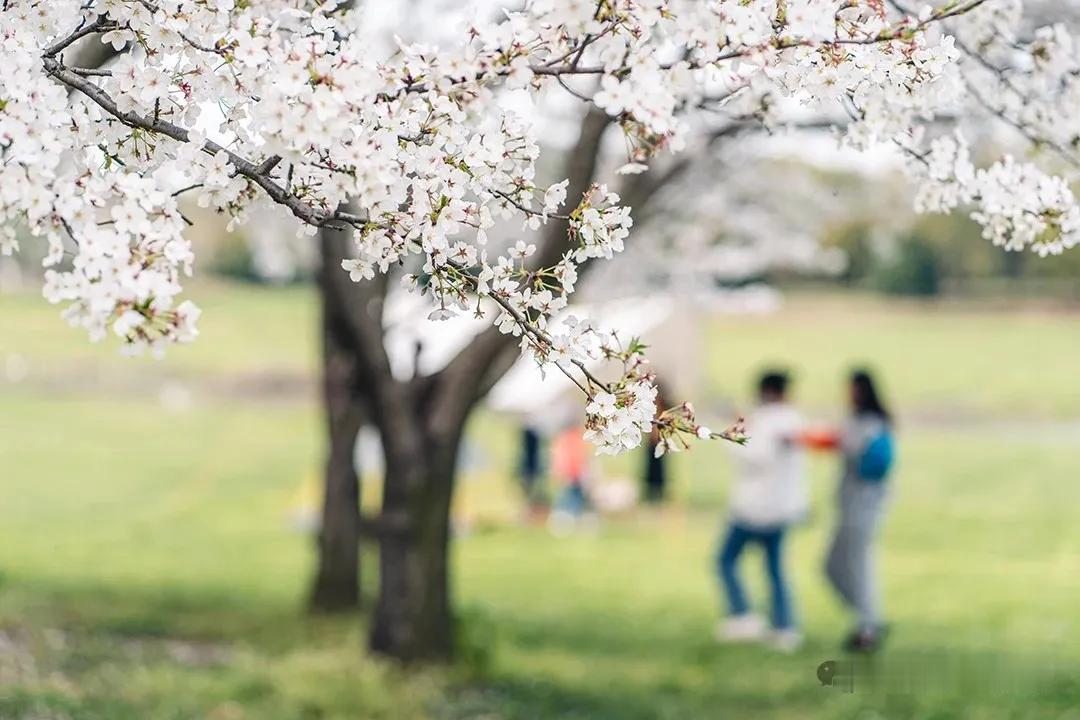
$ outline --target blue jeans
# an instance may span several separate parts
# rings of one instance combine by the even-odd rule
[[[749,604],[737,571],[738,558],[748,543],[760,544],[764,550],[766,569],[772,592],[771,616],[773,627],[779,630],[792,628],[794,621],[790,593],[782,568],[782,542],[785,530],[783,526],[770,528],[753,528],[732,523],[718,556],[718,568],[727,596],[729,613],[734,616],[745,614],[749,611]]]
[[[589,508],[589,501],[580,483],[575,482],[566,486],[559,495],[555,503],[554,510],[564,512],[576,518],[585,513]]]

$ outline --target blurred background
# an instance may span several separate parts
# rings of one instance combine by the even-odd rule
[[[822,576],[840,470],[834,456],[810,457],[811,514],[790,536],[788,562],[805,642],[795,653],[717,644],[713,632],[724,608],[713,565],[733,479],[729,446],[709,441],[667,459],[663,497],[644,503],[648,449],[585,462],[595,512],[572,524],[551,521],[550,507],[563,490],[551,459],[555,438],[581,418],[581,401],[553,372],[545,378],[526,362],[500,364],[487,398],[470,413],[452,474],[449,581],[456,653],[451,663],[405,665],[370,653],[368,635],[377,615],[384,465],[378,436],[350,384],[350,329],[359,309],[378,308],[390,379],[423,382],[487,341],[482,321],[427,322],[424,303],[391,288],[344,290],[319,280],[321,263],[348,286],[334,242],[295,238],[295,225],[269,209],[232,234],[218,217],[187,207],[198,264],[184,295],[203,308],[198,341],[159,358],[122,358],[112,340],[94,345],[41,298],[40,243],[23,237],[21,255],[0,258],[0,720],[468,720],[625,720],[741,718],[1026,718],[1080,720],[1080,252],[1047,259],[995,249],[965,215],[916,216],[902,162],[891,152],[842,152],[828,128],[840,118],[735,104],[694,124],[689,152],[659,160],[645,175],[616,176],[626,145],[607,117],[556,95],[537,108],[506,98],[537,122],[544,149],[543,181],[610,182],[634,208],[635,230],[624,255],[591,269],[577,294],[583,313],[646,342],[668,402],[694,401],[699,418],[718,431],[752,407],[758,373],[776,366],[792,372],[792,400],[811,423],[834,424],[847,414],[847,376],[853,367],[871,368],[898,417],[892,496],[878,551],[890,634],[881,654],[856,660],[848,688],[820,686],[818,665],[839,658],[849,619]],[[437,23],[412,24],[411,3],[363,3],[374,52],[392,48],[396,32],[436,42],[455,3],[430,0]],[[1025,138],[972,116],[964,122],[979,160],[1029,149]],[[332,475],[337,524],[359,505],[359,558],[317,539],[328,521],[324,488]],[[534,430],[540,471],[527,489],[520,473],[525,429]],[[759,609],[767,598],[755,552],[742,570]],[[1033,2],[1038,24],[1063,19],[1075,3]],[[326,400],[343,403],[347,429],[328,433]],[[522,236],[517,225],[491,232],[493,253]]]
[[[289,256],[290,241],[265,242],[274,225],[255,224],[239,234],[203,230],[198,238],[202,267],[187,293],[204,308],[200,340],[161,359],[123,359],[110,344],[91,345],[40,298],[33,255],[3,259],[0,313],[0,718],[352,718],[1079,717],[1080,478],[1080,267],[1077,255],[1045,261],[990,248],[965,219],[914,218],[884,226],[847,208],[816,228],[794,255],[726,233],[709,240],[722,273],[695,271],[698,295],[681,295],[686,279],[645,279],[633,303],[654,309],[631,322],[611,308],[604,287],[635,287],[617,279],[650,262],[615,263],[587,293],[594,310],[643,334],[676,399],[693,398],[705,420],[720,426],[749,407],[757,371],[776,364],[793,371],[793,401],[814,421],[836,421],[844,413],[846,372],[854,365],[873,367],[899,414],[895,495],[880,547],[886,606],[894,628],[885,651],[849,694],[818,686],[814,668],[835,656],[847,622],[821,575],[838,471],[833,458],[812,458],[813,517],[791,537],[789,561],[807,642],[795,655],[715,644],[712,631],[722,604],[711,568],[731,477],[727,447],[709,442],[670,459],[667,498],[647,507],[638,503],[646,451],[595,462],[592,475],[605,505],[591,525],[556,534],[530,511],[518,478],[520,429],[531,421],[530,398],[549,408],[562,394],[529,368],[513,371],[468,424],[453,503],[452,590],[458,617],[458,659],[448,667],[409,669],[369,656],[363,643],[368,613],[310,617],[304,610],[314,571],[325,442],[319,403],[319,311],[310,258]],[[378,514],[381,478],[377,451],[363,432],[356,451],[365,514]],[[849,173],[802,166],[784,171],[822,175],[813,187],[827,200],[860,181]],[[442,336],[406,312],[399,328],[438,357]],[[365,606],[370,608],[377,576],[375,541],[364,540],[362,556]],[[745,572],[759,601],[764,599],[753,555]],[[885,177],[868,196],[903,195]]]

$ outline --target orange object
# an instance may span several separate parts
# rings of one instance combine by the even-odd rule
[[[806,429],[798,436],[798,443],[806,448],[816,450],[832,450],[838,448],[840,443],[840,434],[833,430],[825,428]]]
[[[574,427],[560,432],[553,441],[551,450],[553,475],[560,481],[566,484],[580,483],[584,478],[588,461],[588,447],[583,437],[583,430],[579,427]]]

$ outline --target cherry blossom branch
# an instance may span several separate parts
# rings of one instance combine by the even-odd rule
[[[258,165],[211,140],[206,140],[201,146],[201,150],[210,156],[224,151],[238,174],[248,179],[264,190],[269,197],[277,203],[286,207],[294,216],[312,226],[320,227],[339,221],[354,225],[362,225],[367,222],[365,218],[338,210],[326,211],[312,207],[277,183],[269,174],[280,161],[279,157],[272,157]],[[62,83],[80,92],[112,116],[125,125],[163,135],[183,143],[191,142],[189,131],[179,126],[160,118],[148,118],[137,113],[121,110],[114,99],[101,88],[53,58],[46,56],[43,60],[45,71]]]
[[[987,111],[1020,133],[1024,138],[1037,147],[1042,146],[1050,148],[1066,162],[1076,168],[1080,168],[1080,160],[1075,153],[1054,140],[1041,136],[1019,121],[1013,118],[1002,108],[994,106],[977,88],[970,80],[965,79],[965,85],[973,98]],[[1024,97],[1021,93],[1020,97]]]
[[[112,71],[106,69],[96,68],[68,67],[71,72],[83,77],[112,77]]]
[[[503,199],[524,214],[528,216],[566,220],[571,220],[569,215],[553,213],[545,213],[526,206],[515,199],[509,194],[500,190],[495,189],[490,191],[495,195]]]
[[[550,335],[528,319],[521,311],[516,308],[504,297],[497,293],[484,293],[510,315],[523,330],[528,332],[536,339],[543,342],[547,350],[554,346],[554,342]],[[580,370],[587,380],[598,388],[607,391],[609,386],[594,375],[582,361],[575,359],[569,361]],[[560,367],[565,374],[565,369]],[[591,398],[591,393],[586,392]]]
[[[192,48],[206,53],[218,55],[223,57],[228,54],[223,48],[210,47],[200,43],[191,38],[185,33],[177,31],[182,40]],[[159,10],[157,6],[147,0],[135,0],[145,8],[154,16]]]
[[[195,183],[184,187],[172,193],[172,197],[178,197],[189,192],[193,190],[202,188],[204,184],[200,183]]]
[[[551,336],[517,308],[501,293],[489,291],[481,291],[476,277],[459,263],[450,260],[446,265],[471,286],[472,291],[495,302],[501,309],[509,315],[527,336],[531,337],[534,344],[543,351],[551,350],[555,344]],[[575,358],[569,361],[578,368],[586,379],[598,388],[607,391],[609,386],[593,374],[584,363]],[[580,384],[566,369],[556,362],[561,371],[590,397],[592,393]]]
[[[247,178],[263,189],[274,201],[287,207],[296,217],[313,226],[325,226],[337,220],[356,226],[363,226],[367,221],[362,217],[341,211],[327,212],[313,208],[276,183],[268,174],[281,162],[280,156],[273,156],[258,165],[208,139],[200,148],[210,156],[224,151],[238,174]],[[129,127],[142,129],[169,137],[179,142],[191,142],[190,132],[159,117],[151,119],[136,113],[123,111],[109,94],[74,69],[47,55],[42,60],[46,71],[59,81],[83,94],[116,119]],[[543,352],[554,346],[554,341],[545,331],[498,293],[488,292],[482,293],[502,308]],[[601,380],[580,360],[570,359],[571,363],[578,369],[590,384],[588,388],[581,385],[560,362],[555,364],[591,398],[594,392],[589,390],[594,387],[606,392],[610,387]],[[544,214],[524,205],[505,192],[494,190],[494,194],[502,198],[527,215],[540,216]],[[475,280],[460,267],[453,265],[463,277],[472,279],[474,290],[477,286]],[[196,184],[177,191],[177,196],[200,186]],[[547,217],[569,220],[569,215],[548,214]],[[80,31],[83,37],[95,31]]]
[[[972,0],[957,6],[950,2],[934,11],[927,17],[912,24],[909,17],[889,28],[884,29],[871,36],[860,38],[836,38],[824,41],[818,41],[802,38],[785,38],[777,35],[761,45],[745,46],[730,50],[705,59],[687,62],[690,69],[698,69],[730,60],[740,59],[757,53],[766,48],[781,50],[799,47],[816,48],[827,48],[846,45],[875,45],[903,38],[944,20],[971,12],[984,4],[988,0]],[[603,75],[610,71],[604,66],[589,66],[583,67],[573,64],[560,66],[534,65],[529,67],[535,75],[546,76],[581,75]],[[670,70],[683,61],[659,64],[659,70]]]
[[[1035,146],[1049,147],[1066,162],[1074,167],[1080,167],[1080,159],[1074,151],[1049,138],[1037,134],[1022,122],[1010,116],[1003,108],[996,106],[983,94],[972,80],[965,75],[964,84],[971,96],[987,111],[1017,131],[1027,140]],[[1005,70],[991,62],[983,55],[954,34],[954,44],[967,57],[992,74],[1010,91],[1025,104],[1030,100],[1027,96],[1006,74]],[[900,12],[911,15],[912,11],[906,4],[897,0],[888,0],[889,4]],[[973,1],[962,7],[964,12],[969,12],[983,3]],[[940,20],[944,20],[962,13],[956,12],[941,14]]]
[[[140,128],[167,136],[181,142],[190,142],[189,132],[157,116],[151,119],[132,112],[121,111],[114,100],[102,88],[84,79],[89,76],[104,75],[108,72],[69,68],[53,57],[80,38],[115,27],[104,15],[99,18],[46,49],[42,60],[48,73],[68,86],[81,92],[122,123],[134,128]],[[367,222],[365,218],[344,213],[339,210],[323,210],[310,206],[270,177],[270,173],[281,158],[271,158],[259,166],[208,139],[200,149],[209,154],[226,153],[237,172],[264,190],[271,199],[289,209],[296,217],[316,227],[339,221],[358,226]],[[544,65],[531,67],[534,74],[555,76],[561,84],[563,75],[603,73],[605,68],[581,68],[578,63],[586,47],[614,27],[614,21],[603,33],[587,37],[572,50]],[[826,46],[851,43],[866,44],[895,39],[901,32],[913,32],[931,23],[971,11],[986,0],[972,0],[964,4],[935,12],[915,25],[884,30],[869,38],[841,39],[820,44]],[[758,49],[745,46],[709,59],[710,64],[740,57]],[[813,44],[806,40],[778,38],[772,43],[779,48]],[[534,215],[538,214],[500,191],[499,196],[523,212]],[[146,0],[136,0],[150,12],[157,12],[157,7]],[[510,68],[502,68],[498,75],[510,73]],[[197,49],[219,51],[192,44]],[[569,65],[558,65],[571,57]],[[673,63],[660,67],[674,67]]]
[[[79,40],[89,35],[103,32],[117,28],[115,23],[109,20],[106,16],[101,15],[88,25],[82,25],[66,37],[46,48],[43,52],[44,57],[54,57],[65,49]]]
[[[662,411],[651,418],[650,425],[660,438],[656,448],[657,455],[689,448],[688,438],[718,439],[742,445],[749,441],[742,417],[724,431],[715,432],[697,423],[693,408],[688,402]],[[477,279],[459,263],[450,260],[445,267],[471,286],[472,290],[494,301],[514,322],[534,349],[545,354],[555,347],[555,341],[548,333],[514,305],[509,298],[499,292],[481,291]],[[604,395],[608,402],[619,402],[618,393],[627,393],[601,380],[580,360],[571,357],[569,362],[581,372],[588,386],[584,384],[560,361],[553,361],[560,372],[582,391],[590,402],[587,411],[587,426],[605,422],[602,407],[605,401],[600,399]],[[624,364],[624,384],[626,379],[638,377],[635,367],[626,365],[639,353],[636,340],[629,351],[604,348],[605,360],[622,360]]]

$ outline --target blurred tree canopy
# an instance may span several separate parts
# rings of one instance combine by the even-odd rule
[[[840,249],[847,255],[847,267],[837,278],[837,282],[846,287],[871,289],[893,295],[922,296],[980,294],[991,289],[998,291],[1012,287],[1022,294],[1074,298],[1080,297],[1080,255],[1069,253],[1051,258],[1040,258],[1031,254],[1008,252],[981,239],[980,227],[962,214],[915,216],[909,228],[899,232],[883,232],[871,219],[859,218],[827,228],[822,240],[823,245]]]

